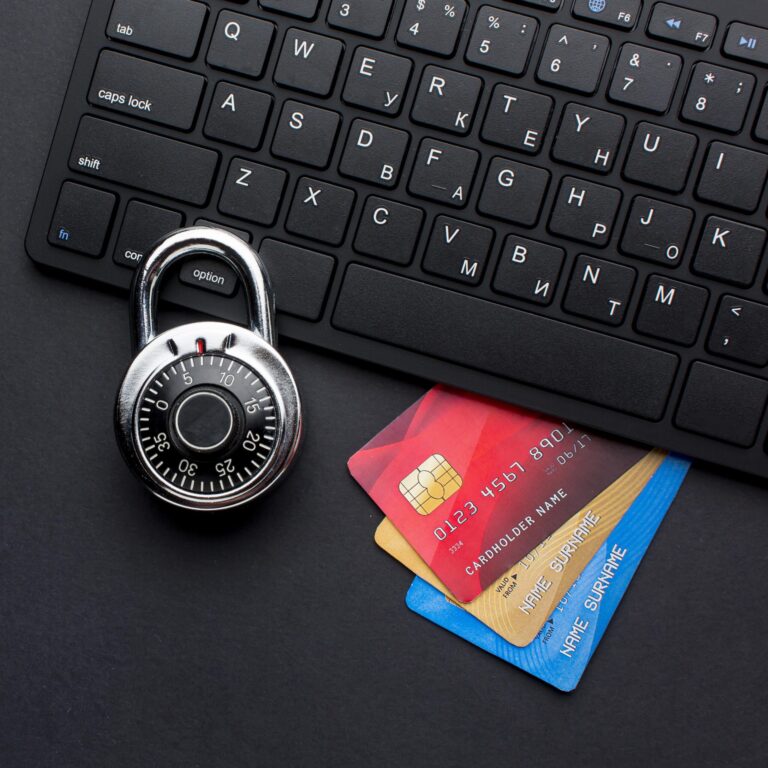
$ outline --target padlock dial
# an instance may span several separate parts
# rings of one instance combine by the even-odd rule
[[[248,365],[221,353],[189,355],[167,366],[144,387],[137,405],[138,440],[145,463],[158,475],[177,488],[206,496],[227,493],[253,482],[267,463],[275,448],[277,422],[273,394],[258,373]]]

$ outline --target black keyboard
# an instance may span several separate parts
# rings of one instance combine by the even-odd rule
[[[29,230],[27,248],[35,262],[125,288],[145,250],[168,230],[200,222],[226,226],[258,247],[275,285],[283,335],[573,420],[622,436],[768,477],[768,291],[765,253],[768,162],[768,8],[763,0],[690,0],[695,9],[651,0],[240,0],[93,0]],[[233,274],[205,260],[185,264],[165,289],[170,300],[237,321],[245,312]]]

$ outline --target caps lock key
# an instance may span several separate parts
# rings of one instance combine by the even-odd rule
[[[100,55],[87,100],[92,105],[124,113],[139,118],[187,131],[191,129],[196,117],[205,82],[204,77],[178,69],[112,51],[105,50]]]

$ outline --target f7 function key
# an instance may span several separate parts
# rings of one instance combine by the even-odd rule
[[[717,26],[717,19],[712,15],[666,3],[656,3],[648,27],[648,34],[652,37],[673,42],[701,50],[705,50],[711,45]]]

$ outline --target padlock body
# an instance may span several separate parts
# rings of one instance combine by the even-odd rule
[[[141,350],[129,368],[119,392],[116,407],[116,426],[118,441],[127,462],[158,497],[184,508],[213,511],[234,507],[262,495],[278,481],[298,450],[302,430],[299,394],[293,377],[282,356],[258,334],[241,326],[219,322],[199,322],[174,328],[157,336]]]

